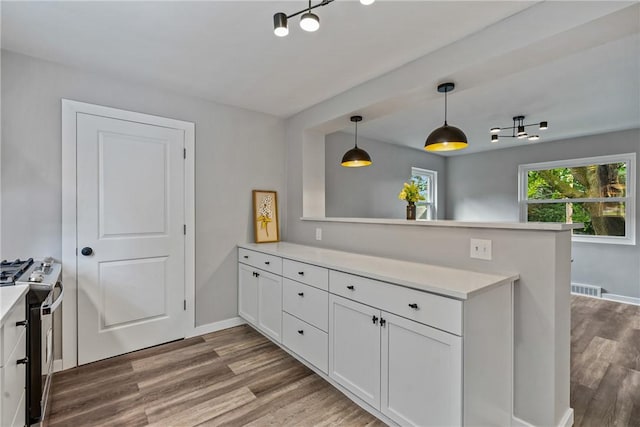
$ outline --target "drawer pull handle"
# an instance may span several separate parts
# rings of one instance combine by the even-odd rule
[[[303,297],[304,297],[304,293],[303,292],[299,292],[298,295],[298,296]]]
[[[355,287],[353,285],[349,285],[348,287],[347,285],[347,289],[353,291],[355,290]]]
[[[304,335],[304,331],[303,330],[299,330],[297,331],[300,335]]]
[[[374,315],[373,314],[372,321],[372,322],[374,325],[377,324],[378,320],[378,317]]]
[[[268,261],[263,262],[267,265],[270,265],[270,262]]]
[[[248,255],[244,255],[244,258],[247,259],[250,257]]]
[[[16,327],[22,326],[26,326],[28,325],[28,321],[26,320],[22,320],[24,321],[19,321],[15,323]]]
[[[304,275],[304,271],[299,271],[298,274],[302,276]]]
[[[22,364],[27,364],[29,361],[28,357],[24,357],[26,358],[19,359],[15,362],[19,365]]]
[[[385,327],[386,323],[386,320],[382,318],[380,318],[380,325],[381,327]]]
[[[260,274],[257,272],[253,272],[254,277],[259,277]]]
[[[418,305],[415,303],[411,303],[407,305],[409,306],[409,307],[416,310],[418,309]]]

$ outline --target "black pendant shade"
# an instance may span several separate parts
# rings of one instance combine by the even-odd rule
[[[345,167],[359,167],[368,166],[372,164],[371,158],[367,152],[357,146],[357,123],[362,121],[362,116],[353,116],[349,119],[355,123],[355,146],[351,149],[346,152],[342,158],[341,165]]]
[[[445,93],[445,118],[444,125],[432,131],[426,139],[424,149],[427,151],[450,151],[459,150],[467,147],[468,144],[466,136],[462,130],[456,127],[447,125],[447,93],[453,90],[455,87],[454,83],[445,83],[438,86],[438,92]]]

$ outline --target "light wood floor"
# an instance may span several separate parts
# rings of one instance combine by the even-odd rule
[[[147,349],[55,374],[53,388],[50,426],[178,426],[213,425],[292,426],[339,425],[352,426],[383,425],[311,371],[249,327],[241,326],[212,334]],[[640,426],[640,307],[583,297],[572,297],[571,382],[571,404],[575,412],[575,427]]]
[[[241,326],[220,332],[163,345],[90,364],[54,375],[51,412],[49,426],[197,426],[285,426],[347,425],[360,426],[384,426],[384,424],[352,402],[313,372],[248,326]]]
[[[585,297],[572,296],[571,380],[571,405],[574,409],[575,426],[594,427],[621,426],[640,426],[640,307]]]

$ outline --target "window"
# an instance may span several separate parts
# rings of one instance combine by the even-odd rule
[[[411,179],[415,181],[420,191],[420,194],[425,197],[425,201],[420,201],[416,203],[416,218],[425,220],[428,219],[437,219],[437,172],[435,171],[412,167],[411,170]]]
[[[584,223],[584,228],[573,230],[573,241],[628,244],[635,244],[635,153],[522,165],[519,166],[519,200],[521,220],[535,222],[553,222]]]

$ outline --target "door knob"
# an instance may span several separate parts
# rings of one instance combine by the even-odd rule
[[[84,256],[89,256],[93,254],[93,251],[91,247],[85,247],[81,249],[81,254]]]

